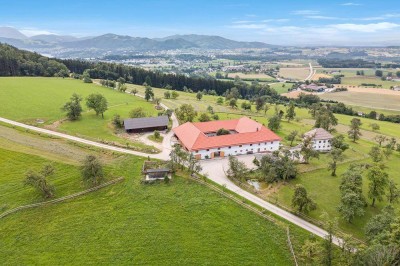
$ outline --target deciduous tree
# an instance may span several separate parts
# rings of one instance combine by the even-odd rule
[[[360,129],[361,124],[362,126],[361,120],[357,118],[353,118],[351,121],[350,130],[348,131],[348,135],[350,139],[352,139],[353,142],[356,142],[360,137],[362,135]]]
[[[385,191],[387,188],[389,184],[389,179],[388,175],[381,167],[377,165],[373,165],[368,171],[367,176],[369,180],[369,184],[368,197],[373,200],[371,206],[375,206],[375,202],[376,200],[381,201],[383,200],[383,196],[385,195]]]
[[[299,212],[308,212],[316,209],[316,205],[314,201],[309,197],[305,188],[305,187],[300,184],[297,184],[295,188],[294,194],[292,198],[292,207],[293,207]]]
[[[90,94],[86,99],[86,104],[89,109],[93,109],[96,113],[96,115],[97,115],[101,114],[103,119],[104,117],[104,113],[108,108],[108,104],[106,99],[103,95],[99,94]]]
[[[63,111],[67,112],[67,116],[69,120],[78,120],[81,115],[82,111],[82,108],[80,102],[82,101],[82,97],[75,93],[74,93],[70,99],[70,101],[65,104],[62,108]]]

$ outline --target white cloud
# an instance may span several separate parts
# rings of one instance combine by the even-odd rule
[[[238,24],[247,24],[256,22],[257,21],[243,20],[236,20],[238,21],[234,21],[231,23]]]
[[[23,33],[25,35],[29,37],[37,35],[45,35],[56,34],[56,33],[46,30],[37,29],[33,28],[23,28],[18,30]]]
[[[266,23],[271,22],[277,22],[279,23],[291,21],[288,19],[267,19],[260,21]]]
[[[305,16],[306,18],[313,19],[328,20],[336,20],[341,19],[337,17],[325,16],[317,15],[313,15],[311,16]]]
[[[393,23],[387,22],[380,22],[380,23],[360,24],[353,24],[351,23],[339,24],[330,25],[328,26],[339,30],[353,31],[360,32],[374,32],[384,30],[388,30],[398,28],[400,24]]]
[[[294,10],[296,11],[292,11],[291,13],[297,15],[316,15],[320,13],[320,11],[316,10]]]
[[[262,29],[266,27],[266,25],[264,24],[258,24],[252,23],[254,24],[237,24],[230,26],[231,28],[244,29]]]
[[[388,14],[384,14],[379,16],[371,17],[359,18],[356,20],[369,21],[380,20],[384,20],[392,18],[400,18],[400,13],[390,13]]]
[[[349,2],[341,4],[343,6],[360,6],[363,4],[358,3]]]

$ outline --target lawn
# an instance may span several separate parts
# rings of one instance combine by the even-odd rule
[[[199,184],[184,177],[175,176],[172,182],[168,184],[143,185],[140,181],[141,175],[140,170],[144,159],[128,155],[118,155],[108,154],[105,169],[108,178],[120,176],[125,177],[125,181],[75,199],[63,203],[17,212],[0,220],[0,255],[4,264],[9,265],[34,264],[48,265],[61,264],[121,264],[125,265],[140,264],[197,265],[201,264],[224,265],[238,264],[255,265],[288,265],[293,263],[286,241],[286,233],[284,229],[266,220],[215,192]],[[7,139],[8,147],[0,149],[0,170],[3,174],[0,178],[0,201],[3,205],[1,212],[18,205],[36,202],[41,200],[31,188],[22,185],[24,173],[29,169],[40,169],[43,164],[52,163],[56,170],[55,176],[50,179],[55,186],[57,198],[86,188],[81,181],[77,164],[48,159],[49,153],[53,152],[56,158],[66,156],[57,149],[51,150],[51,145],[35,150],[28,146],[22,152],[21,141],[13,142]],[[84,154],[87,150],[69,144],[62,140],[51,140],[47,138],[14,130],[14,135],[20,138],[27,137],[38,142],[53,142],[57,145],[71,146],[72,151],[77,149]],[[291,232],[297,252],[300,244],[309,234],[297,228],[292,228]],[[103,158],[104,154],[97,151],[91,152]],[[16,145],[18,151],[13,151],[12,144]],[[4,139],[0,133],[0,140]]]
[[[39,126],[46,126],[53,130],[57,130],[63,132],[100,141],[114,142],[124,146],[128,142],[131,148],[141,151],[148,152],[158,152],[154,147],[148,146],[138,142],[134,142],[121,137],[115,134],[111,121],[114,114],[118,114],[123,118],[127,118],[131,109],[138,107],[142,107],[149,116],[157,115],[157,111],[152,104],[138,97],[119,92],[94,84],[86,84],[79,80],[56,78],[23,77],[14,77],[10,78],[0,78],[0,103],[2,107],[0,110],[0,116],[22,122]],[[82,101],[83,112],[80,120],[72,122],[70,121],[60,121],[65,118],[65,114],[60,109],[69,99],[74,92],[85,98],[92,93],[100,93],[107,99],[109,108],[104,115],[104,119],[100,116],[96,116],[94,111],[88,111],[85,104],[85,100]],[[44,125],[36,123],[38,119],[43,121]]]

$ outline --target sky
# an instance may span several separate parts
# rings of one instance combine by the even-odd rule
[[[294,1],[282,0],[278,1],[256,0],[149,0],[130,0],[96,1],[82,0],[78,1],[44,0],[27,1],[9,0],[0,0],[0,26],[12,26],[29,36],[40,34],[52,34],[82,36],[92,36],[110,33],[140,37],[163,37],[176,34],[199,34],[216,35],[240,41],[261,41],[266,43],[282,45],[373,45],[400,45],[400,5],[397,1],[387,0],[340,1],[322,0],[317,1],[301,0]]]

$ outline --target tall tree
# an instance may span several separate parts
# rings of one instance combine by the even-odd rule
[[[153,97],[154,99],[154,94],[153,90],[151,86],[147,85],[145,88],[145,100],[148,101],[152,99]]]
[[[82,111],[82,108],[80,102],[82,101],[82,97],[75,93],[74,93],[70,99],[70,101],[65,104],[62,108],[63,111],[67,112],[67,116],[69,120],[78,120],[81,115]]]
[[[363,195],[362,188],[362,176],[361,174],[362,170],[359,166],[355,165],[351,165],[343,175],[342,180],[340,186],[340,191],[341,195],[340,204],[338,210],[341,215],[347,222],[351,222],[356,216],[360,216],[364,215],[364,208],[366,204],[365,199]]]
[[[275,132],[279,130],[281,126],[280,124],[281,122],[281,117],[279,115],[275,114],[275,115],[269,118],[268,123],[268,128]]]
[[[328,131],[331,131],[335,125],[336,126],[338,124],[338,120],[337,119],[334,115],[331,109],[330,109],[325,106],[320,106],[315,113],[314,117],[316,121],[315,122],[314,127],[317,128],[322,128]]]
[[[331,171],[331,176],[336,176],[337,163],[343,161],[344,159],[343,151],[342,150],[337,148],[333,148],[329,153],[331,160],[328,164],[328,170]]]
[[[285,116],[288,121],[289,122],[294,119],[296,115],[295,110],[295,106],[293,101],[290,101],[289,105],[287,109],[286,114]]]
[[[99,94],[90,94],[86,99],[86,104],[89,109],[93,109],[96,113],[96,115],[97,115],[101,114],[103,119],[104,117],[104,113],[108,108],[108,104],[106,99],[103,95]]]
[[[292,198],[292,207],[297,208],[295,209],[299,212],[308,212],[316,209],[316,205],[314,201],[309,197],[305,188],[305,187],[300,184],[297,184],[295,188],[294,194]]]
[[[355,142],[359,139],[362,134],[361,135],[360,127],[362,124],[360,119],[358,118],[353,118],[351,121],[350,130],[348,131],[348,135],[350,139],[352,139],[353,142]]]
[[[175,113],[177,117],[180,121],[184,123],[187,122],[192,122],[197,115],[197,113],[194,109],[192,105],[188,104],[182,104],[180,107],[175,110]]]
[[[383,196],[385,195],[385,190],[387,189],[389,182],[389,178],[387,173],[378,165],[373,165],[368,171],[367,176],[369,180],[369,186],[368,197],[373,200],[371,206],[375,206],[375,202],[376,200],[381,201],[383,200]]]

